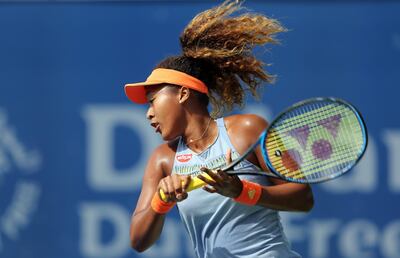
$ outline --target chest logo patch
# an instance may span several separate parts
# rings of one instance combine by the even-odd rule
[[[192,156],[192,154],[179,154],[181,155],[177,155],[176,158],[179,162],[189,162],[187,161],[191,160]]]

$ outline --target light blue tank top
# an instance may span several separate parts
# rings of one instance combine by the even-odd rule
[[[188,232],[196,254],[200,258],[232,258],[236,257],[247,258],[263,257],[268,258],[297,258],[301,256],[290,250],[289,244],[283,232],[278,212],[261,206],[249,206],[238,203],[229,198],[216,193],[212,194],[200,189],[189,192],[188,198],[177,204],[181,218],[185,227]],[[199,168],[203,166],[214,169],[222,167],[226,164],[225,155],[229,147],[232,151],[232,159],[238,158],[239,154],[232,145],[225,128],[223,118],[217,119],[218,135],[214,143],[201,153],[196,153],[189,149],[182,139],[179,140],[172,173],[187,175],[195,175],[199,173]],[[245,175],[240,178],[266,185],[270,184],[266,176]],[[260,169],[245,159],[234,168],[248,170]]]

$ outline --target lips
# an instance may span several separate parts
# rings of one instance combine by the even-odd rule
[[[160,127],[159,123],[155,122],[153,122],[152,121],[151,126],[155,128],[155,132],[157,133],[161,133]]]

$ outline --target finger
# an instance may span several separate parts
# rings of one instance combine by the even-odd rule
[[[216,172],[205,167],[202,167],[200,170],[206,173],[217,183],[219,183],[223,181],[223,177],[222,179],[221,177],[218,173],[214,173]]]
[[[225,158],[226,156],[226,163],[227,165],[231,163],[232,161],[232,153],[231,148],[228,148],[227,151]]]
[[[207,184],[212,185],[216,185],[216,181],[212,179],[206,178],[206,177],[202,175],[200,175],[196,176],[201,180]]]
[[[159,184],[160,190],[162,190],[164,194],[167,199],[167,201],[170,201],[171,200],[171,196],[169,190],[168,191],[168,186],[165,180],[164,179],[160,181],[160,186]]]
[[[175,195],[176,201],[181,201],[187,198],[187,193],[183,193],[182,192],[178,193],[175,193]]]
[[[179,176],[174,176],[172,182],[174,189],[174,194],[177,201],[179,201],[183,200],[183,196],[182,194],[183,190],[182,186],[182,182]]]
[[[182,176],[181,178],[182,188],[182,192],[186,192],[186,188],[187,189],[189,185],[191,180],[191,176]]]
[[[172,183],[174,190],[174,192],[179,193],[183,192],[182,191],[182,182],[180,177],[176,175],[175,175],[173,176],[172,177]]]
[[[167,196],[168,192],[168,188],[166,182],[165,184],[165,180],[162,179],[159,184],[159,187]]]
[[[219,176],[224,180],[222,181],[225,181],[229,179],[229,175],[227,173],[220,169],[218,169],[217,172]]]
[[[203,186],[202,189],[210,193],[215,193],[218,191],[214,188],[209,186]]]
[[[177,198],[176,198],[178,202],[185,200],[188,196],[188,193],[184,192],[183,192],[179,194],[179,199],[177,194]]]
[[[175,201],[175,193],[173,183],[170,177],[169,178],[165,178],[163,181],[166,189],[166,193],[168,194],[168,198],[172,201]]]

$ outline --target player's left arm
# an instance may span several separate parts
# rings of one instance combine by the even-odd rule
[[[263,206],[277,210],[292,211],[300,211],[307,212],[311,210],[314,204],[314,200],[311,186],[308,184],[291,183],[278,178],[269,177],[269,181],[274,185],[270,186],[264,186],[262,190],[262,194],[257,204]],[[256,141],[263,130],[256,132],[261,128],[267,128],[268,124],[264,119],[258,116],[253,116],[248,118],[248,123],[252,125],[250,130],[254,131],[244,135],[249,135],[251,137],[250,142]],[[261,148],[259,145],[254,152],[259,166],[261,167],[263,171],[269,171],[261,152]]]
[[[292,183],[276,178],[268,177],[272,184],[271,186],[262,186],[262,192],[257,204],[258,205],[277,210],[290,211],[301,211],[306,212],[311,210],[314,204],[312,190],[309,184],[304,184]],[[268,124],[266,120],[256,115],[235,115],[227,118],[225,124],[232,143],[239,154],[244,153],[253,143],[257,141],[260,134],[267,128]],[[206,180],[214,188],[205,188],[210,192],[216,192],[229,197],[237,197],[240,193],[242,186],[238,181],[238,177],[220,171],[215,176],[211,175],[216,183]],[[260,167],[265,171],[269,171],[262,156],[261,148],[257,147],[254,152],[248,155],[247,160]],[[227,157],[228,161],[231,158]]]

